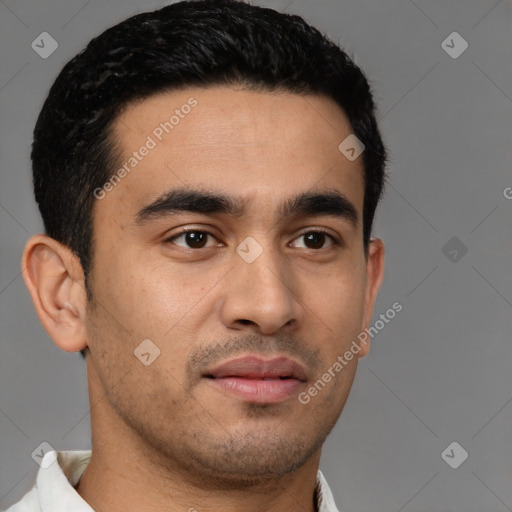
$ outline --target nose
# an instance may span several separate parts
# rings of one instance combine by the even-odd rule
[[[234,267],[228,275],[223,287],[224,297],[221,308],[222,321],[228,328],[241,330],[246,328],[256,329],[260,334],[269,335],[285,329],[293,331],[303,320],[303,310],[298,295],[297,284],[294,280],[291,269],[287,268],[284,259],[274,250],[267,247],[262,252],[259,257],[250,263],[246,261],[235,252],[233,256]]]

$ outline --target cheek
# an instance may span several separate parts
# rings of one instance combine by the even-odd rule
[[[95,288],[95,307],[89,311],[87,321],[87,334],[91,351],[97,366],[97,370],[105,390],[110,390],[120,381],[123,385],[120,394],[115,400],[119,401],[120,407],[125,393],[132,397],[138,396],[142,393],[159,395],[167,393],[171,396],[179,397],[184,385],[184,370],[189,349],[183,329],[186,322],[186,306],[183,293],[174,294],[171,286],[164,286],[164,281],[155,277],[156,274],[146,273],[141,270],[137,275],[113,273],[101,280],[97,274],[98,284]],[[144,353],[150,353],[151,364],[145,365],[142,358]],[[127,403],[121,408],[128,408]]]
[[[161,338],[171,328],[177,319],[184,315],[194,298],[192,288],[183,285],[183,278],[178,275],[174,275],[161,265],[157,268],[142,259],[120,256],[113,259],[105,255],[103,259],[97,258],[98,263],[94,276],[94,294],[98,302],[131,332],[136,332],[147,337],[151,335]]]
[[[99,312],[102,317],[103,339],[106,331],[121,352],[128,346],[127,356],[139,364],[133,356],[134,350],[145,340],[149,339],[159,349],[158,364],[163,366],[178,380],[182,382],[187,358],[193,344],[198,343],[198,334],[203,323],[214,307],[211,300],[205,300],[205,295],[220,278],[224,274],[216,272],[212,275],[194,270],[190,266],[187,271],[167,263],[154,263],[146,256],[145,260],[132,258],[129,264],[118,266],[111,272],[102,271],[103,279],[97,274],[98,288],[98,300],[107,305],[108,314]]]
[[[327,325],[337,334],[341,326],[345,329],[355,325],[359,328],[363,313],[366,280],[364,270],[361,266],[343,263],[342,270],[334,272],[311,274],[302,276],[304,289],[303,298],[305,305],[317,314],[320,318],[324,319]]]

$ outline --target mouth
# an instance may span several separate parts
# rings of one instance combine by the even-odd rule
[[[286,357],[279,357],[267,360],[257,356],[244,356],[226,362],[210,370],[207,370],[203,376],[209,383],[219,390],[244,401],[255,403],[277,403],[285,400],[296,394],[298,390],[307,380],[306,371],[301,365]]]

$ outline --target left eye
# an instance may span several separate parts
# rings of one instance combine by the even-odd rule
[[[304,238],[305,245],[300,248],[315,249],[322,249],[326,239],[329,239],[330,243],[329,247],[338,244],[337,240],[329,234],[323,231],[310,231],[300,235],[296,240],[299,239]]]
[[[167,240],[169,242],[176,243],[175,240],[183,240],[186,245],[176,244],[176,245],[188,248],[196,249],[200,249],[205,247],[209,236],[213,237],[211,234],[205,231],[193,230],[187,230],[174,236]]]

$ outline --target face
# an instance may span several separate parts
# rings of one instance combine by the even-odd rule
[[[357,365],[357,355],[336,372],[331,369],[348,350],[371,316],[376,281],[367,270],[381,254],[363,254],[362,217],[364,186],[362,157],[350,162],[337,147],[352,132],[346,117],[333,101],[320,96],[254,92],[218,87],[160,94],[129,105],[115,123],[114,138],[125,170],[98,192],[93,211],[95,240],[90,284],[93,297],[85,320],[93,373],[112,410],[144,446],[194,474],[247,481],[265,477],[274,478],[289,473],[317,454],[345,404]],[[361,347],[358,357],[368,350]]]

